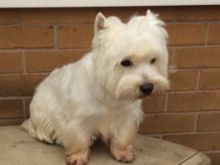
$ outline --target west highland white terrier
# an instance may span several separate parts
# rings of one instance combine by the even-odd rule
[[[164,24],[156,15],[149,11],[145,15],[132,17],[128,22],[124,23],[118,18],[113,16],[106,18],[103,14],[98,13],[95,20],[94,31],[94,37],[92,43],[92,51],[87,54],[77,62],[63,66],[62,68],[56,69],[38,86],[30,106],[30,118],[24,122],[22,126],[34,137],[47,142],[60,144],[64,146],[66,153],[66,160],[68,164],[75,165],[85,165],[88,161],[89,149],[96,138],[101,138],[109,147],[112,155],[116,160],[124,162],[130,162],[134,160],[134,155],[132,145],[140,123],[142,120],[141,99],[145,96],[158,91],[169,89],[168,70],[167,33],[164,28]]]

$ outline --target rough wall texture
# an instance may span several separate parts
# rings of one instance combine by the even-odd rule
[[[140,132],[158,136],[165,139],[192,147],[205,152],[213,159],[213,165],[220,165],[220,58],[220,6],[207,6],[205,7],[163,7],[151,8],[156,12],[166,21],[168,30],[170,35],[169,41],[170,65],[175,65],[175,68],[170,67],[171,72],[170,75],[172,89],[167,93],[146,98],[143,105],[145,114],[145,120],[141,127]],[[0,10],[0,125],[17,124],[21,123],[28,115],[28,106],[35,87],[51,70],[64,64],[75,61],[81,57],[84,53],[90,49],[90,43],[93,33],[93,21],[95,16],[98,11],[102,11],[105,15],[115,15],[125,20],[135,13],[144,14],[147,8],[142,7],[140,8],[99,8],[77,9],[28,9]]]

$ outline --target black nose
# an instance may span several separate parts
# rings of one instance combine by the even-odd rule
[[[151,93],[152,93],[154,85],[153,87],[153,84],[145,84],[140,86],[140,90],[143,94],[147,95]]]

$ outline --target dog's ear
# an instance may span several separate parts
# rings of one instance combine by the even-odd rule
[[[148,22],[148,24],[156,26],[158,28],[161,35],[165,40],[167,43],[168,34],[165,28],[164,29],[165,23],[157,17],[159,17],[159,15],[152,12],[148,9],[146,13],[146,17]]]
[[[151,17],[158,17],[158,14],[153,13],[149,8],[146,12],[146,16]]]
[[[153,15],[153,14],[149,8],[146,12],[146,16]]]
[[[159,15],[152,12],[150,12],[152,11],[148,9],[146,12],[146,15],[147,19],[149,22],[151,24],[159,26],[164,26],[165,24],[163,21],[158,18],[159,16]]]
[[[95,33],[96,33],[101,30],[105,28],[106,20],[105,16],[100,12],[96,15],[94,29]]]

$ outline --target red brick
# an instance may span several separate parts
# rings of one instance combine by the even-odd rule
[[[18,26],[1,26],[0,29],[0,47],[1,49],[6,48],[43,48],[52,47],[54,42],[53,39],[53,27],[32,27],[22,26],[24,27]]]
[[[20,52],[0,52],[0,73],[7,73],[22,72],[23,70],[22,57],[22,53]]]
[[[72,63],[76,61],[82,57],[84,55],[85,51],[76,51],[78,50],[72,51],[62,51],[58,50],[60,51],[36,51],[26,52],[26,68],[27,72],[48,72],[54,69],[55,68],[63,66],[63,65],[68,63]]]
[[[198,71],[196,70],[180,70],[182,71],[178,71],[170,73],[170,75],[171,89],[172,91],[183,90],[192,90],[196,89],[197,82],[198,76]]]
[[[164,139],[176,143],[184,145],[195,149],[203,151],[212,150],[219,150],[220,148],[220,133],[213,133],[211,134],[202,134],[178,135],[164,136]]]
[[[220,69],[205,69],[207,70],[203,70],[201,71],[200,82],[200,89],[219,89],[220,87]]]
[[[220,93],[218,92],[202,92],[198,93],[183,93],[169,94],[168,101],[168,111],[192,111],[207,110],[220,109]]]
[[[58,29],[58,42],[59,48],[86,48],[90,47],[93,35],[93,27],[92,25],[84,24],[82,25],[64,26],[60,26]]]
[[[30,9],[20,10],[19,12],[21,20],[22,23],[27,24],[54,24],[73,23],[83,23],[94,22],[96,12],[94,8],[70,8],[60,9],[62,8],[56,9],[41,9],[37,8],[39,9]]]
[[[212,23],[214,24],[210,24],[209,31],[208,44],[220,44],[220,23]]]
[[[140,128],[140,132],[143,133],[159,133],[176,132],[184,132],[193,131],[194,127],[195,120],[195,116],[193,115],[175,115],[165,114],[163,115],[145,115],[144,118],[144,122],[141,124]]]
[[[218,6],[172,6],[168,7],[153,7],[152,10],[154,12],[159,13],[161,18],[168,21],[204,21],[206,20],[211,21],[216,20],[220,20],[220,7]]]
[[[169,45],[202,45],[205,43],[205,39],[206,35],[207,25],[205,24],[201,24],[183,23],[179,24],[175,23],[176,24],[169,24],[168,23],[167,28],[169,35]]]
[[[23,117],[23,111],[22,100],[0,100],[0,119],[9,118],[16,118]]]
[[[13,24],[18,23],[19,20],[17,12],[14,10],[5,9],[1,9],[0,12],[0,24]]]
[[[199,114],[198,121],[198,131],[220,131],[220,113],[206,113],[202,114]]]
[[[37,85],[45,76],[41,75],[0,75],[0,96],[19,96],[28,95],[32,95]]]
[[[209,153],[206,155],[210,158],[211,158],[212,165],[219,165],[220,161],[220,153],[218,152],[216,153]]]
[[[173,65],[173,60],[174,52],[174,48],[169,47],[168,49],[169,59],[169,64],[170,66]]]
[[[163,112],[165,107],[165,97],[167,96],[163,95],[153,95],[146,97],[143,101],[143,110],[145,113],[152,112]]]
[[[174,64],[181,68],[201,67],[219,67],[220,65],[220,47],[199,47],[195,48],[179,48],[175,50],[174,60]]]

